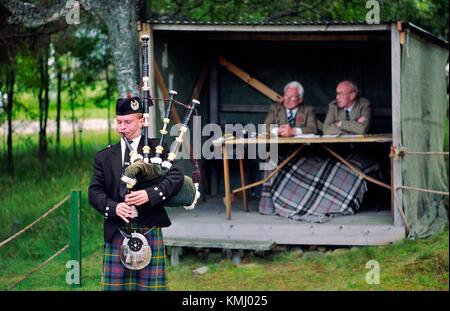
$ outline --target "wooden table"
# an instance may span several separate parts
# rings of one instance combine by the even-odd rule
[[[231,204],[232,192],[230,186],[229,163],[228,155],[226,151],[227,146],[231,145],[254,144],[311,144],[340,143],[366,143],[370,142],[377,143],[387,143],[392,142],[392,134],[372,134],[368,135],[349,135],[333,137],[328,136],[310,137],[298,137],[258,138],[236,138],[222,142],[222,152],[224,172],[225,197],[226,215],[226,219],[231,219]],[[242,157],[239,161],[240,174],[242,186],[238,189],[246,187],[244,165]],[[244,207],[248,212],[248,205],[246,191],[247,187],[241,191],[243,198]],[[281,165],[277,167],[277,169],[281,167]]]

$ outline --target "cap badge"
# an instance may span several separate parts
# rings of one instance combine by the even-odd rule
[[[131,103],[131,108],[135,111],[139,109],[139,104],[136,100],[132,100]]]

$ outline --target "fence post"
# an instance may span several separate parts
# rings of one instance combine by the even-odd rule
[[[72,284],[72,287],[81,287],[81,190],[74,190],[71,192],[70,205],[69,223],[70,227],[70,259],[75,261],[78,263],[77,276],[76,274],[75,279],[80,281]]]

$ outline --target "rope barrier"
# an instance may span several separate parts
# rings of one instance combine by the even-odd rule
[[[50,257],[42,263],[36,267],[31,271],[22,277],[17,281],[13,284],[11,285],[7,288],[5,289],[8,291],[15,287],[30,276],[35,272],[42,268],[43,267],[49,262],[52,260],[67,249],[69,246],[69,244],[67,244],[57,252]]]
[[[398,160],[400,157],[404,157],[406,155],[428,155],[426,156],[436,155],[449,156],[449,152],[431,151],[409,151],[405,148],[392,145],[390,149],[390,157],[396,159],[394,160]]]
[[[449,196],[449,192],[446,192],[434,190],[420,188],[408,186],[399,186],[395,189],[400,189],[413,190],[421,192],[423,192],[437,194]]]
[[[81,264],[81,237],[80,226],[81,190],[72,190],[70,195],[67,196],[62,200],[30,224],[4,241],[0,243],[0,247],[5,245],[13,240],[28,230],[33,226],[50,215],[54,211],[63,205],[67,201],[70,199],[69,217],[69,221],[70,243],[66,245],[47,259],[42,263],[26,274],[13,284],[6,288],[7,291],[15,287],[34,273],[39,270],[56,257],[70,247],[70,256],[71,260],[75,260]],[[77,272],[80,282],[71,286],[73,287],[81,287],[81,271]]]
[[[24,228],[5,240],[0,243],[0,247],[4,246],[5,245],[13,240],[23,233],[25,232],[37,223],[43,219],[44,219],[50,214],[57,209],[68,200],[69,200],[70,196],[69,194],[68,196],[58,203],[45,213],[30,224]]]

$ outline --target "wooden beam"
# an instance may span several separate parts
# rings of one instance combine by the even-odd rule
[[[169,97],[169,92],[164,81],[158,66],[155,60],[153,61],[154,69],[154,73],[156,81],[157,84],[164,98],[168,99]],[[175,124],[181,123],[181,120],[178,114],[176,109],[172,109],[172,116],[175,122]]]
[[[233,190],[232,193],[234,195],[239,192],[241,192],[254,187],[261,185],[266,182],[279,172],[287,163],[301,151],[304,146],[305,145],[302,145],[298,148],[287,158],[278,166],[265,178],[261,180],[248,185],[244,185],[239,188]],[[225,146],[224,149],[222,150],[225,150]]]
[[[221,56],[219,56],[219,64],[224,67],[229,71],[248,84],[275,102],[282,102],[283,97],[264,84],[247,73]]]
[[[198,79],[196,85],[195,85],[192,93],[191,100],[193,99],[197,99],[198,100],[202,90],[210,67],[210,63],[209,62],[204,64],[201,71]]]
[[[264,251],[268,251],[274,248],[276,244],[272,241],[235,240],[223,239],[209,239],[206,237],[202,237],[193,239],[189,238],[184,239],[182,238],[169,239],[165,240],[165,245],[173,247],[185,247],[208,248],[237,249],[251,250]]]
[[[398,31],[397,25],[393,24],[391,28],[391,84],[392,98],[392,137],[394,146],[402,146],[401,123],[401,55],[400,34]],[[396,190],[398,187],[403,185],[402,168],[402,164],[401,160],[392,159],[391,164],[391,185],[392,189],[391,196],[391,211],[394,217],[394,225],[397,227],[403,227],[403,222],[399,210],[403,208],[403,199],[401,190]]]

